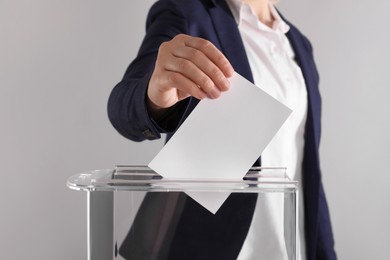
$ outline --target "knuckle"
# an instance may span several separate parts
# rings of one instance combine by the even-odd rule
[[[163,49],[168,47],[170,43],[170,41],[164,41],[166,42],[162,42],[160,45],[159,49]]]
[[[190,49],[189,52],[189,58],[193,60],[195,60],[199,58],[199,51],[195,49]]]
[[[223,77],[222,72],[216,67],[215,67],[211,70],[210,74],[212,77],[213,78],[217,80],[221,80]]]
[[[225,68],[229,67],[229,63],[226,59],[226,58],[222,56],[217,58],[217,62],[221,68]]]
[[[168,42],[165,42],[161,43],[158,49],[158,53],[160,54],[165,52],[165,51],[169,50],[170,43]]]
[[[215,67],[211,70],[210,75],[211,79],[212,79],[215,84],[215,85],[219,91],[224,91],[228,88],[226,85],[225,79],[225,75],[223,73],[219,68]]]
[[[210,75],[210,76],[216,84],[220,84],[224,79],[225,77],[224,75],[219,68],[215,67],[211,70]]]
[[[186,37],[186,35],[184,34],[180,34],[176,35],[173,39],[175,41],[183,41]]]
[[[179,75],[176,73],[169,73],[167,76],[167,83],[170,85],[175,85],[179,80]]]
[[[182,61],[181,59],[178,63],[178,66],[180,71],[187,71],[191,69],[191,65],[189,61],[184,59]]]
[[[200,46],[200,48],[205,49],[206,49],[212,46],[212,43],[210,41],[203,39],[201,39],[199,44]]]
[[[212,89],[214,84],[211,81],[207,76],[202,76],[199,81],[201,85],[202,86],[200,87],[206,91],[208,91]]]

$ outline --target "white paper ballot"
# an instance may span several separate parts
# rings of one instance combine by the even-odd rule
[[[202,100],[192,112],[168,142],[150,163],[149,167],[165,178],[194,179],[232,179],[237,180],[242,179],[291,113],[290,109],[236,73],[230,79],[231,86],[228,92],[223,92],[220,98],[212,100],[208,99]],[[207,193],[187,192],[187,194],[210,211],[215,214],[230,194],[223,192],[211,192]]]

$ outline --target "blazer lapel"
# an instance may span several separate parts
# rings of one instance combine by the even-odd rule
[[[308,259],[315,259],[315,249],[317,245],[318,204],[319,196],[319,191],[320,175],[318,150],[320,133],[321,101],[318,88],[318,76],[312,56],[312,54],[308,52],[309,43],[304,41],[301,35],[295,27],[290,24],[290,29],[287,36],[292,46],[296,56],[296,60],[302,71],[306,84],[308,95],[308,111],[305,134],[305,156],[303,164],[304,178],[303,188],[305,195],[305,201],[306,223],[305,229],[306,233],[306,246],[308,254]]]
[[[304,174],[305,180],[303,184],[305,193],[306,230],[307,247],[309,252],[308,259],[313,259],[315,252],[317,238],[317,234],[319,177],[320,172],[319,167],[318,149],[319,145],[320,133],[321,101],[318,89],[318,76],[312,56],[309,52],[309,43],[304,41],[300,33],[296,28],[283,18],[290,26],[290,30],[287,34],[296,56],[296,60],[302,71],[306,84],[308,95],[308,117],[306,125],[305,151]],[[209,10],[216,34],[217,34],[221,50],[231,63],[235,71],[253,83],[253,78],[249,63],[241,37],[235,20],[229,8],[224,0],[210,0],[213,4]]]
[[[318,88],[318,82],[319,80],[317,71],[312,56],[308,49],[312,49],[307,40],[305,41],[302,37],[299,31],[292,25],[286,21],[290,25],[290,29],[287,36],[292,46],[296,56],[296,60],[298,64],[302,71],[305,81],[307,89],[308,95],[309,107],[309,111],[313,119],[313,128],[315,139],[315,143],[316,147],[319,147],[320,132],[321,104],[321,100]]]
[[[249,62],[241,36],[236,22],[228,6],[224,0],[211,0],[213,5],[209,10],[211,18],[213,22],[214,28],[218,38],[221,50],[230,62],[236,72],[251,82],[254,83],[252,72],[250,67]],[[260,157],[254,162],[254,166],[261,166],[261,159]]]
[[[216,34],[217,34],[221,50],[230,62],[237,73],[238,73],[253,83],[253,78],[249,63],[241,37],[235,20],[230,10],[225,1],[221,0],[213,0],[213,5],[209,10]]]

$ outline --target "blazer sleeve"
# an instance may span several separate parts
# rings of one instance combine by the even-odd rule
[[[185,111],[188,104],[188,99],[180,102],[163,118],[156,122],[149,116],[146,104],[146,97],[148,85],[154,68],[159,48],[162,43],[170,40],[179,33],[186,33],[186,20],[170,1],[158,1],[150,10],[147,18],[146,29],[146,33],[136,58],[128,67],[122,80],[115,86],[110,95],[108,102],[108,116],[115,129],[123,136],[134,141],[153,140],[161,137],[160,133],[169,133],[174,132],[182,120]]]
[[[320,183],[319,204],[319,223],[321,223],[318,228],[318,241],[317,254],[316,259],[321,260],[337,260],[336,253],[334,249],[334,240],[331,225],[330,215],[326,199],[322,182]]]

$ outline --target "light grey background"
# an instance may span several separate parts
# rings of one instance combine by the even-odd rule
[[[0,198],[0,259],[86,259],[86,193],[68,190],[64,185],[68,176],[87,170],[112,167],[116,164],[147,164],[162,146],[162,142],[134,143],[123,138],[113,130],[106,116],[106,102],[111,89],[122,76],[127,65],[135,56],[144,31],[145,15],[153,0],[66,0],[0,0],[0,165],[1,169]],[[390,131],[389,106],[390,86],[389,21],[386,14],[390,9],[390,2],[385,0],[374,1],[298,0],[294,1],[282,0],[280,10],[312,40],[321,77],[321,90],[323,98],[323,134],[321,150],[323,178],[331,211],[338,254],[341,259],[388,259],[390,206],[390,174],[388,164],[390,160]]]

